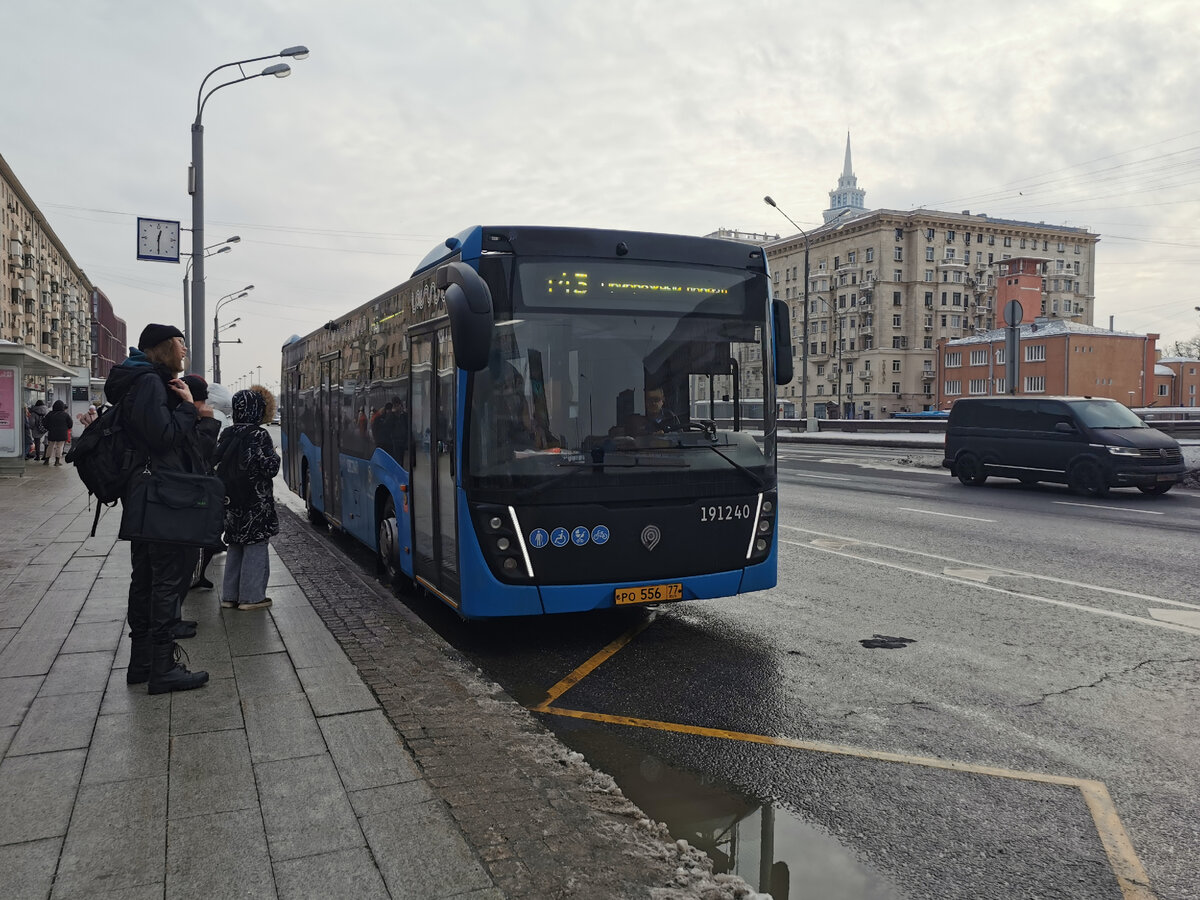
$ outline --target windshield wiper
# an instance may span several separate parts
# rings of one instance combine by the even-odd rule
[[[525,499],[537,496],[546,490],[574,477],[586,470],[602,471],[607,467],[627,469],[632,468],[690,468],[690,464],[684,458],[643,455],[634,453],[612,451],[594,456],[592,461],[565,461],[557,464],[557,468],[567,468],[567,471],[523,492],[521,496]]]
[[[707,445],[711,450],[750,479],[760,491],[765,487],[765,481],[751,471],[749,469],[719,450],[713,445]]]

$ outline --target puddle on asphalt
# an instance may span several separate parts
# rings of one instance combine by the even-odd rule
[[[900,895],[882,875],[864,864],[823,829],[802,820],[784,808],[748,797],[718,778],[671,767],[637,747],[621,741],[611,733],[586,726],[557,731],[562,741],[584,755],[593,766],[613,776],[627,797],[654,819],[666,824],[675,840],[682,838],[707,853],[713,861],[715,873],[735,873],[757,891],[769,892],[775,900],[821,900],[835,897],[841,900],[896,900]]]

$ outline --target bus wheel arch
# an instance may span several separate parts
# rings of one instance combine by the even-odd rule
[[[375,522],[377,561],[384,579],[392,586],[403,588],[412,584],[400,565],[400,551],[399,530],[394,500],[386,489],[380,489],[376,495],[375,505],[376,509]]]
[[[305,505],[308,519],[314,526],[324,526],[328,523],[324,515],[312,505],[312,484],[310,467],[307,458],[302,461],[301,484],[301,492]]]

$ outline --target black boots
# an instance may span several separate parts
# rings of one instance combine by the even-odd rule
[[[151,670],[153,646],[149,638],[131,640],[131,652],[129,666],[127,670],[127,684],[132,685],[146,683],[149,679]]]
[[[180,655],[186,656],[178,644],[172,643],[154,645],[152,664],[148,687],[148,694],[158,694],[197,688],[207,683],[209,677],[207,672],[191,672],[178,661]]]

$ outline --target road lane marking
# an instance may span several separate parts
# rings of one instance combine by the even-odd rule
[[[772,746],[869,760],[895,763],[1021,781],[1073,787],[1081,792],[1109,861],[1111,869],[1121,888],[1125,900],[1155,900],[1147,875],[1125,830],[1106,786],[1098,781],[884,751],[876,751],[842,745],[638,718],[554,707],[543,704],[533,709],[538,712],[589,721]]]
[[[1155,604],[1173,606],[1200,611],[1200,605],[1091,584],[1031,572],[992,566],[996,571],[1011,575],[1031,578],[1072,587],[1077,587]],[[817,536],[822,538],[884,549],[900,553],[924,557],[965,567],[976,567],[973,563],[942,555],[918,550],[862,540],[781,523],[780,528]]]
[[[990,569],[968,568],[957,569],[955,568],[947,567],[943,569],[943,574],[948,576],[966,579],[983,583],[987,583],[990,577],[1003,577],[1007,574],[1005,573]]]
[[[1019,599],[1025,599],[1107,617],[1195,636],[1197,630],[1150,618],[1112,611],[1061,600],[1029,594],[974,581],[949,576],[939,573],[875,559],[826,547],[817,546],[812,543],[800,543],[781,539],[779,543],[842,557],[918,575],[959,584],[969,585],[977,589],[991,591]]]
[[[822,475],[808,473],[790,472],[785,473],[791,477],[810,478],[824,480],[853,480],[850,476]]]
[[[993,523],[997,520],[961,515],[951,514],[913,508],[901,507],[897,507],[898,510],[937,516],[968,520],[989,523]]]
[[[1149,609],[1148,612],[1153,618],[1171,622],[1189,627],[1200,631],[1200,612],[1180,610],[1171,610]]]
[[[1081,503],[1068,501],[1051,501],[1053,504],[1080,507],[1091,509],[1100,509],[1127,512],[1133,512],[1145,514],[1163,516],[1165,512],[1126,507],[1115,507],[1096,504]]]

